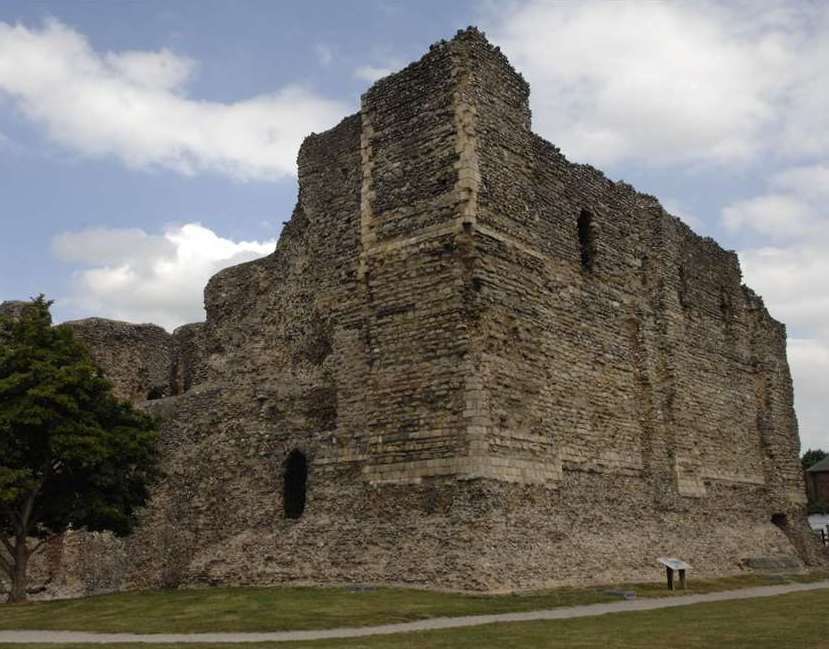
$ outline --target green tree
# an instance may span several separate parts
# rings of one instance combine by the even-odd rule
[[[826,452],[820,449],[809,449],[801,457],[802,468],[805,470],[822,460],[827,456]]]
[[[111,385],[102,375],[68,326],[52,326],[48,303],[42,295],[25,308],[19,318],[0,317],[0,542],[0,567],[10,580],[9,602],[26,600],[28,559],[52,536],[72,527],[96,531],[110,530],[119,536],[130,532],[137,509],[147,501],[149,484],[156,475],[157,458],[156,447],[157,435],[154,420],[112,397]]]

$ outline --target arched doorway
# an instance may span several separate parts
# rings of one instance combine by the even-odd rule
[[[285,463],[284,476],[283,504],[284,516],[291,519],[299,519],[305,510],[307,478],[307,459],[301,451],[295,449],[289,454]]]

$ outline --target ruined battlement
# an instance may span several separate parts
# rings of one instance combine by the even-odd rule
[[[529,86],[478,30],[470,29],[432,47],[420,60],[377,82],[363,96],[359,113],[304,141],[298,157],[299,199],[272,255],[218,272],[205,288],[206,321],[151,340],[152,351],[166,358],[146,364],[148,377],[166,367],[162,436],[167,480],[156,493],[130,553],[133,563],[125,584],[367,581],[414,583],[483,590],[649,578],[656,555],[683,556],[703,575],[741,572],[755,556],[774,557],[801,565],[819,560],[805,524],[798,438],[783,326],[770,317],[759,297],[743,285],[737,257],[667,213],[655,198],[567,159],[557,148],[530,131]],[[299,496],[294,475],[304,475],[301,516],[295,516]],[[106,336],[90,340],[89,346],[108,345]]]

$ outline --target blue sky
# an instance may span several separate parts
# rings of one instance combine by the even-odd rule
[[[829,3],[807,2],[583,3],[454,1],[276,2],[267,1],[7,2],[0,4],[0,280],[0,299],[24,298],[44,292],[54,300],[57,319],[98,315],[173,326],[201,318],[201,290],[207,278],[222,267],[268,253],[296,202],[295,154],[302,137],[312,130],[324,130],[358,108],[359,98],[373,80],[421,56],[432,42],[477,23],[531,82],[534,128],[575,161],[589,162],[655,196],[698,231],[739,252],[747,283],[764,296],[772,313],[789,325],[789,348],[804,446],[829,445],[825,400],[829,360],[829,110]]]

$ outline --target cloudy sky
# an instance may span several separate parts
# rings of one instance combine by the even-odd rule
[[[75,3],[4,0],[0,12],[0,299],[28,297],[43,292],[54,299],[57,319],[99,315],[134,321],[155,321],[169,328],[202,318],[202,286],[217,269],[270,253],[296,198],[295,155],[303,136],[326,129],[359,106],[359,96],[373,80],[419,57],[431,43],[471,23],[479,25],[531,82],[534,129],[561,147],[570,160],[591,163],[655,196],[696,230],[739,252],[747,283],[763,295],[773,315],[787,323],[803,447],[829,446],[827,391],[829,357],[829,2],[557,3],[528,0],[331,1],[201,0]]]

